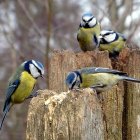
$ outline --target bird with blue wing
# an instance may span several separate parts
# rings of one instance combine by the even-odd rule
[[[18,104],[23,102],[26,99],[34,96],[34,94],[32,94],[33,89],[36,83],[38,77],[42,77],[44,73],[44,66],[38,61],[33,60],[29,60],[24,62],[23,62],[17,69],[14,74],[13,74],[9,80],[6,92],[6,97],[3,109],[3,117],[0,124],[0,131],[2,128],[2,126],[5,118],[10,109],[14,104]]]
[[[100,24],[97,20],[95,16],[91,13],[86,13],[84,14],[83,14],[80,25],[79,24],[79,28],[77,34],[77,39],[79,43],[80,47],[82,50],[82,51],[86,52],[84,51],[92,51],[98,48],[99,44],[99,41],[98,36],[100,35],[100,31],[101,29]]]
[[[99,38],[98,36],[99,40],[99,43],[100,41],[99,50],[101,51],[105,51],[106,49],[109,53],[110,57],[115,57],[119,55],[119,54],[126,45],[124,44],[126,44],[126,40],[127,40],[125,36],[122,34],[112,30],[102,30],[100,33]]]
[[[83,88],[92,88],[96,90],[98,94],[99,93],[105,91],[111,88],[118,83],[118,82],[123,80],[128,81],[140,83],[140,80],[138,79],[132,78],[127,75],[127,73],[120,71],[107,68],[97,67],[86,67],[84,68],[69,72],[66,78],[66,84],[70,90],[74,89]]]

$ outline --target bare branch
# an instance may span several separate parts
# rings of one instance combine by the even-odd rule
[[[47,37],[46,51],[46,57],[45,55],[46,59],[46,65],[49,70],[49,60],[50,46],[50,41],[52,34],[52,21],[53,7],[53,0],[46,0],[45,3],[47,16],[48,26],[47,30],[47,34],[46,39]],[[47,77],[47,88],[49,85],[49,77]]]
[[[19,5],[22,9],[29,20],[33,25],[33,26],[35,30],[38,34],[38,35],[43,36],[43,35],[40,30],[38,26],[35,24],[34,20],[26,8],[22,0],[18,0]]]

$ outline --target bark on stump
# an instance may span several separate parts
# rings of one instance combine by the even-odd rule
[[[50,59],[50,64],[48,72],[49,76],[49,90],[44,91],[40,91],[40,95],[32,100],[29,109],[27,121],[27,128],[26,139],[29,140],[126,140],[136,140],[140,139],[140,109],[139,105],[140,97],[140,84],[132,83],[121,82],[116,86],[107,92],[104,92],[97,96],[95,92],[91,91],[90,89],[86,89],[80,92],[66,92],[67,90],[65,83],[65,77],[69,71],[84,67],[90,66],[94,66],[107,67],[112,68],[111,62],[108,56],[108,52],[87,52],[85,53],[81,52],[76,54],[72,52],[65,51],[65,52],[54,53],[54,55]],[[135,77],[140,79],[140,51],[136,50],[130,52],[125,61],[125,65],[123,64],[121,58],[115,65],[115,67],[128,73],[130,76]]]
[[[83,92],[63,92],[59,94],[56,93],[50,90],[48,90],[44,91],[44,95],[42,91],[41,94],[38,98],[34,98],[31,103],[30,105],[28,117],[28,122],[29,122],[34,125],[32,125],[28,124],[27,131],[27,139],[34,140],[87,140],[100,139],[100,140],[104,138],[103,129],[103,119],[102,115],[101,106],[97,98],[96,94],[90,89],[87,89]],[[50,96],[53,92],[54,96]],[[51,98],[48,98],[48,94],[50,97]],[[38,101],[40,101],[39,104],[38,103],[37,105]]]

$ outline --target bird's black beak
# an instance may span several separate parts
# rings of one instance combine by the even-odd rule
[[[41,77],[42,78],[44,79],[44,76],[42,74]]]
[[[73,86],[71,86],[70,85],[69,90],[73,90]]]
[[[47,80],[46,79],[42,74],[41,77],[43,80]]]

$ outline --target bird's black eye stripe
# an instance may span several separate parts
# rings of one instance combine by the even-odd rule
[[[90,22],[93,18],[93,17],[89,19],[88,22]]]
[[[87,20],[83,19],[84,22],[87,22],[85,21]]]
[[[78,77],[79,75],[80,81],[75,80],[72,84],[71,87],[72,90],[76,84],[80,89],[80,83],[82,83],[82,79],[81,75],[78,71],[74,71],[77,75]]]
[[[40,69],[39,69],[34,65],[37,69],[40,74],[41,76],[42,74],[42,73]]]
[[[71,89],[73,89],[74,85],[75,87],[76,82],[76,81],[72,83]]]
[[[71,88],[72,90],[75,85],[79,87],[80,89],[80,82],[75,81],[75,82],[72,83],[72,84]],[[78,84],[77,85],[77,83],[78,83]]]
[[[39,68],[38,71],[40,74],[41,76],[42,74],[40,69]]]
[[[89,19],[88,22],[89,22],[93,19],[93,17]],[[84,18],[81,19],[85,22],[87,22]]]
[[[110,35],[110,33],[106,33],[105,35]]]
[[[82,84],[82,78],[81,74],[77,71],[73,71],[77,74],[78,77],[79,75],[80,81]]]
[[[114,34],[116,32],[109,32],[102,35],[104,37],[111,34]]]

